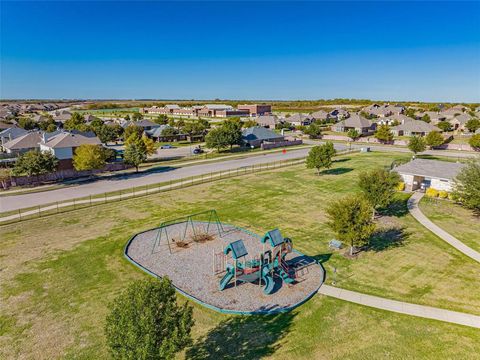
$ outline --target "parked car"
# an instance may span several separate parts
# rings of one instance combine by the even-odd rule
[[[170,144],[166,144],[164,145],[163,145],[159,148],[164,149],[172,149],[175,147]]]
[[[201,150],[201,147],[198,147],[194,148],[192,152],[194,153],[192,154],[199,154],[204,152],[202,148]]]

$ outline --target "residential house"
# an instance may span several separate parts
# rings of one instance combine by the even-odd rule
[[[458,130],[463,131],[467,130],[465,126],[468,121],[472,119],[472,118],[469,114],[463,113],[458,115],[457,115],[450,120],[449,121],[452,125],[454,130]]]
[[[257,127],[252,127],[242,130],[242,139],[246,145],[252,147],[252,148],[256,147],[260,147],[264,143],[270,143],[281,142],[285,141],[284,136],[274,132],[264,127],[256,126]]]
[[[350,115],[350,113],[346,110],[342,108],[336,108],[329,113],[330,117],[330,118],[334,118],[338,121],[348,118]]]
[[[0,145],[2,146],[6,143],[12,140],[24,135],[28,133],[28,131],[22,128],[16,127],[12,127],[4,130],[0,132]]]
[[[302,113],[296,113],[287,118],[286,119],[287,122],[291,124],[295,127],[302,126],[307,126],[311,124],[314,120],[310,115],[300,114]]]
[[[155,141],[161,142],[172,141],[179,141],[184,140],[187,138],[185,134],[167,135],[163,134],[166,129],[172,129],[172,127],[168,125],[159,125],[156,127],[145,131],[146,134]]]
[[[405,108],[402,106],[398,105],[382,104],[384,105],[375,104],[371,104],[373,105],[368,106],[363,109],[367,114],[372,115],[378,117],[387,117],[396,114],[404,113],[403,112]]]
[[[445,110],[441,111],[441,115],[442,115],[448,119],[451,119],[458,115],[463,114],[465,108],[461,105],[457,105],[455,106]]]
[[[330,114],[327,112],[323,110],[318,110],[318,111],[311,113],[310,116],[314,121],[325,121],[329,119],[330,118]]]
[[[41,151],[46,151],[50,152],[59,160],[58,169],[60,170],[73,169],[73,158],[75,151],[79,146],[88,144],[101,146],[102,144],[100,140],[96,137],[89,137],[69,132],[61,131],[52,136],[47,136],[47,134],[43,134],[39,143],[39,147]]]
[[[453,190],[454,180],[461,170],[465,165],[460,163],[448,162],[435,160],[419,159],[417,158],[407,163],[394,168],[393,171],[396,171],[402,178],[405,184],[405,190],[412,191],[419,189],[425,190],[430,187],[437,190],[441,190],[449,192]]]
[[[39,131],[30,131],[25,134],[15,138],[3,144],[2,143],[2,148],[6,153],[11,154],[21,154],[31,150],[39,149],[40,148],[39,144],[42,139],[42,133]]]
[[[53,114],[53,118],[56,123],[62,124],[64,123],[71,118],[72,114],[68,111],[66,110],[62,110],[60,111],[56,111],[54,115]]]
[[[280,121],[277,116],[273,115],[260,115],[262,116],[258,116],[254,119],[258,125],[266,128],[275,129],[276,125],[280,123]]]
[[[363,117],[358,114],[352,114],[350,117],[337,123],[332,126],[332,130],[338,132],[347,132],[352,129],[357,130],[360,135],[367,135],[371,134],[375,131],[376,127],[375,123]]]
[[[391,132],[396,136],[424,136],[433,131],[441,132],[442,130],[435,126],[430,123],[425,122],[420,120],[411,120],[413,121],[408,121],[403,124],[396,126],[392,127]]]
[[[376,122],[380,125],[388,125],[399,124],[403,124],[410,121],[411,121],[415,120],[403,114],[395,114],[387,117],[381,118]]]
[[[427,112],[416,113],[417,118],[420,119],[425,115],[428,115],[432,124],[435,125],[442,121],[444,121],[446,120],[446,116],[440,113],[431,111],[425,111]]]

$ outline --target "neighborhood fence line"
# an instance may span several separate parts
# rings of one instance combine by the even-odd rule
[[[216,181],[245,175],[270,170],[297,165],[305,162],[305,157],[250,165],[227,170],[208,173],[155,184],[134,187],[116,191],[103,193],[75,199],[67,200],[29,208],[21,209],[0,214],[0,226],[18,222],[72,211],[103,204],[107,204],[124,200],[132,199],[169,191],[181,189],[197,185]],[[359,151],[355,149],[338,152],[336,155],[342,155],[357,152]]]

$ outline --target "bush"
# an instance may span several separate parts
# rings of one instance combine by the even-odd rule
[[[444,199],[448,198],[449,195],[447,191],[442,190],[438,192],[438,197],[442,199]]]
[[[113,359],[173,359],[176,353],[192,343],[190,333],[193,325],[192,312],[192,307],[186,303],[181,306],[177,304],[175,290],[168,278],[157,279],[139,280],[132,283],[110,306],[111,311],[106,320],[105,330],[106,338]]]
[[[438,197],[439,193],[436,189],[430,188],[429,187],[426,191],[426,196],[431,197],[433,198]]]
[[[405,189],[405,183],[403,182],[399,182],[396,188],[399,191],[404,191]]]

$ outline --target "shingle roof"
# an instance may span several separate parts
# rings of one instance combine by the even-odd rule
[[[34,148],[38,148],[39,144],[42,139],[41,133],[37,131],[32,131],[34,132],[29,132],[25,134],[3,144],[3,147],[12,150],[17,150]]]
[[[407,163],[399,166],[393,169],[398,173],[412,175],[422,176],[436,178],[449,180],[454,179],[465,165],[465,164],[442,161],[435,160],[419,159],[415,159]]]
[[[168,128],[171,128],[171,126],[167,125],[156,125],[158,126],[153,129],[145,131],[151,136],[154,137],[161,137],[163,133],[164,130]]]
[[[158,124],[153,122],[147,119],[143,119],[136,122],[132,122],[131,124],[143,127],[157,127],[160,125]]]
[[[343,125],[344,127],[361,128],[367,128],[372,126],[372,122],[369,120],[357,114],[352,114],[350,117],[340,122],[339,125]]]
[[[277,116],[273,115],[262,115],[255,118],[254,119],[257,123],[258,124],[263,126],[270,125],[276,125],[279,121]]]
[[[74,134],[66,132],[61,133],[56,135],[50,138],[44,143],[42,141],[42,144],[50,148],[65,148],[76,147],[87,144],[96,145],[100,145],[101,141],[96,137],[89,137],[83,136],[79,134]]]
[[[323,110],[318,110],[318,111],[312,113],[310,116],[315,119],[322,120],[327,119],[329,117],[329,113]]]
[[[243,130],[242,133],[242,137],[245,141],[262,140],[266,140],[279,138],[283,138],[283,136],[263,127],[260,127],[256,126],[258,127],[251,127]]]
[[[460,124],[465,124],[470,120],[473,118],[468,114],[461,114],[456,116],[450,121],[455,121],[455,120]]]
[[[12,140],[21,136],[25,135],[28,131],[22,128],[14,127],[10,127],[12,128],[8,128],[0,132],[0,137],[3,138],[9,138]]]
[[[441,129],[431,124],[424,121],[418,120],[412,120],[400,125],[393,127],[392,130],[397,130],[412,132],[427,132],[436,131],[441,132]]]
[[[296,113],[287,118],[286,121],[287,121],[291,123],[298,122],[302,122],[311,120],[311,116],[305,115],[300,113]]]

